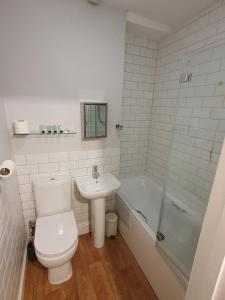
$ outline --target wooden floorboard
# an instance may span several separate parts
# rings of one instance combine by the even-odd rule
[[[55,285],[49,284],[47,277],[47,270],[40,265],[38,261],[34,262],[28,262],[27,265],[25,285],[24,300],[103,300],[157,300],[153,290],[144,275],[122,237],[119,233],[115,240],[106,239],[105,246],[99,250],[93,247],[90,235],[87,234],[79,237],[79,245],[72,261],[73,269],[73,275],[71,279],[63,284]]]

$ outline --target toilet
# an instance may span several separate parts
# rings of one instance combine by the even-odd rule
[[[38,176],[33,178],[33,192],[36,211],[37,216],[36,223],[34,245],[37,257],[40,263],[48,269],[48,279],[51,284],[58,284],[66,281],[70,279],[72,275],[72,268],[71,259],[75,253],[78,243],[78,231],[76,221],[72,210],[71,197],[71,177],[66,175],[64,176],[59,175],[53,176],[43,175],[45,176]]]

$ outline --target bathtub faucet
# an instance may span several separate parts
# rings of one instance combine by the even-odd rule
[[[93,179],[97,179],[101,176],[100,175],[98,171],[98,167],[99,166],[96,165],[92,166],[92,175]]]

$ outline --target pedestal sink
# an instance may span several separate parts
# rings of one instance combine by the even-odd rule
[[[120,183],[112,174],[108,173],[109,174],[101,174],[99,178],[95,179],[91,176],[77,177],[75,180],[78,188],[80,192],[83,197],[89,199],[91,202],[91,228],[94,245],[96,248],[100,248],[104,246],[105,232],[105,198],[114,192],[120,187]]]

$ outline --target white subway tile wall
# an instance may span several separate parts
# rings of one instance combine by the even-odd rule
[[[175,132],[173,139],[169,164],[168,179],[167,184],[169,189],[176,193],[178,197],[194,208],[198,208],[203,211],[206,208],[214,177],[220,152],[225,135],[225,131],[223,127],[225,117],[224,113],[225,107],[224,95],[225,89],[223,66],[223,62],[225,58],[225,39],[222,45],[206,47],[187,56],[188,65],[184,67],[185,72],[192,73],[192,78],[191,82],[181,84],[178,94],[176,106],[176,119],[174,127]],[[212,93],[207,93],[207,89],[204,90],[204,96],[199,96],[199,90],[207,86]],[[216,88],[223,85],[219,93]]]
[[[127,34],[126,41],[125,55],[124,78],[123,98],[122,107],[122,121],[123,129],[121,132],[121,159],[120,174],[122,177],[145,174],[146,170],[146,163],[148,148],[150,117],[153,93],[155,71],[156,69],[156,65],[157,43],[146,39],[140,38]]]
[[[93,165],[98,165],[100,173],[110,172],[116,176],[119,177],[120,159],[120,148],[106,148],[97,150],[50,153],[31,154],[23,155],[15,155],[15,160],[17,167],[17,173],[25,223],[28,235],[28,224],[29,220],[33,220],[36,218],[32,190],[32,176],[39,174],[69,174],[72,178],[72,201],[75,214],[76,220],[80,234],[88,232],[90,215],[89,210],[89,204],[88,200],[82,198],[77,189],[74,183],[74,177],[79,176],[91,175]],[[107,197],[106,206],[106,211],[114,210],[114,196]]]
[[[2,300],[17,299],[20,281],[21,271],[26,240],[26,235],[24,225],[24,223],[19,195],[19,191],[18,184],[16,181],[16,175],[13,175],[11,178],[1,183],[0,199],[0,270],[0,299]]]
[[[224,61],[225,46],[217,47],[213,50],[201,51],[192,58],[190,72],[194,75],[191,83],[179,85],[179,76],[183,71],[184,61],[187,53],[194,51],[209,44],[215,45],[218,41],[225,43],[225,8],[224,1],[220,1],[179,30],[159,44],[153,101],[151,115],[148,161],[147,174],[155,181],[162,185],[166,177],[173,127],[176,130],[172,147],[170,163],[170,175],[169,182],[171,188],[178,183],[183,187],[187,188],[187,193],[184,197],[189,205],[202,209],[206,207],[224,134],[224,95],[225,91],[224,78]],[[194,191],[196,198],[190,196],[189,191]],[[186,171],[188,167],[190,172]]]

